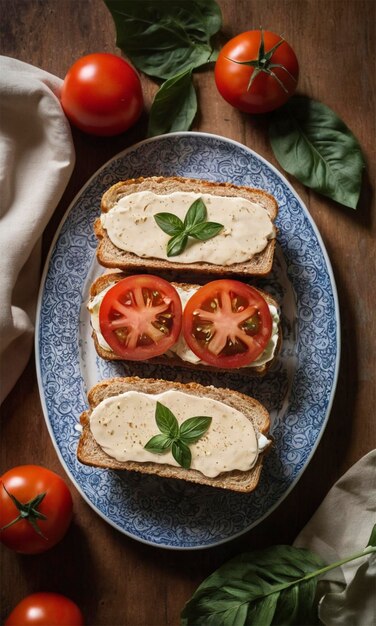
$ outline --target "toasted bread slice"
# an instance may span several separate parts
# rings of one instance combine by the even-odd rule
[[[196,274],[215,275],[264,276],[271,272],[276,242],[275,238],[270,239],[265,249],[252,257],[249,261],[228,266],[216,265],[204,262],[186,264],[178,263],[173,260],[164,260],[153,258],[142,258],[130,252],[126,252],[116,247],[110,240],[102,226],[100,218],[95,221],[94,230],[99,242],[97,250],[97,259],[102,266],[136,272],[169,272],[182,271]],[[145,178],[131,179],[119,182],[107,190],[102,197],[101,212],[108,212],[118,201],[123,196],[141,191],[151,191],[157,194],[167,194],[180,191],[211,194],[221,196],[242,197],[259,204],[268,212],[270,219],[274,222],[278,212],[278,205],[274,197],[264,191],[247,187],[238,186],[228,183],[217,183],[195,179],[176,177],[151,177]]]
[[[149,363],[167,365],[171,367],[182,367],[194,371],[221,372],[226,371],[206,364],[202,362],[193,363],[185,361],[176,354],[169,350],[168,354],[161,355],[148,360]],[[282,336],[281,327],[279,323],[278,330],[278,339],[274,354],[272,359],[263,364],[240,368],[235,371],[247,377],[252,376],[263,376],[268,371],[275,361],[280,349],[282,341]],[[115,284],[124,278],[126,274],[122,272],[110,272],[102,275],[93,282],[90,289],[90,297],[93,298],[109,287]],[[125,360],[120,356],[116,355],[112,350],[109,350],[100,345],[97,334],[93,328],[92,336],[97,354],[103,359],[111,361],[120,361]],[[258,290],[269,304],[275,306],[278,310],[278,305],[271,295],[264,291]],[[171,282],[172,285],[186,291],[199,286],[185,283],[181,283]]]
[[[93,409],[105,398],[118,395],[127,391],[136,391],[151,394],[157,394],[167,390],[176,390],[201,397],[205,396],[221,402],[242,412],[252,423],[256,432],[267,436],[270,426],[270,419],[268,411],[256,400],[236,391],[223,388],[206,387],[196,383],[185,384],[155,379],[143,379],[136,377],[117,378],[101,381],[89,391],[88,398],[90,408],[81,415],[80,420],[82,427],[82,433],[78,444],[77,455],[79,461],[84,464],[97,467],[115,470],[127,470],[156,475],[165,478],[174,478],[196,483],[245,493],[253,491],[257,486],[260,476],[265,452],[269,446],[265,447],[258,457],[256,463],[250,470],[242,472],[238,470],[222,473],[214,478],[206,477],[200,472],[196,470],[149,462],[138,463],[133,461],[121,462],[107,455],[93,437],[90,427],[90,416]]]

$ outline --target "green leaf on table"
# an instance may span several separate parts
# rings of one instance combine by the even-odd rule
[[[183,626],[234,626],[282,624],[297,625],[312,624],[312,605],[316,587],[316,578],[305,580],[305,576],[324,566],[322,559],[310,551],[286,546],[275,546],[261,551],[253,551],[236,557],[221,567],[203,582],[183,609],[181,616]]]
[[[304,96],[293,96],[286,104],[272,114],[269,134],[274,155],[284,170],[295,177],[306,186],[344,205],[355,209],[359,199],[363,171],[365,164],[359,143],[347,126],[328,106]]]
[[[104,0],[114,19],[116,30],[116,43],[139,70],[150,76],[165,80],[185,71],[199,67],[216,59],[216,50],[210,39],[221,29],[222,19],[220,8],[214,0],[144,0]]]
[[[329,565],[325,565],[322,558],[308,550],[282,545],[273,546],[264,550],[254,551],[235,557],[212,574],[201,584],[185,606],[181,614],[181,626],[274,626],[283,624],[287,626],[312,626],[318,622],[316,590],[318,578],[326,573],[351,561],[376,554],[376,527],[374,527],[368,545],[364,550]]]
[[[195,89],[192,80],[191,70],[188,69],[164,82],[156,94],[150,110],[148,129],[148,136],[150,137],[171,132],[175,132],[189,130],[197,112],[197,98]]]

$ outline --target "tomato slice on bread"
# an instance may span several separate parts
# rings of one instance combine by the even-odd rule
[[[126,277],[118,282],[106,292],[101,304],[99,312],[99,322],[102,335],[111,348],[118,356],[132,360],[144,360],[163,354],[177,341],[181,330],[182,318],[182,307],[178,293],[170,283],[160,277],[145,274]]]
[[[239,368],[250,364],[264,351],[270,339],[272,332],[272,319],[268,305],[259,291],[248,285],[239,281],[227,279],[222,279],[207,283],[191,296],[185,307],[183,317],[183,332],[185,340],[191,350],[203,361],[208,364],[222,369]]]

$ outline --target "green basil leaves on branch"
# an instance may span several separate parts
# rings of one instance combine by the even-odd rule
[[[295,177],[306,186],[346,206],[355,209],[358,203],[361,187],[363,170],[365,166],[364,159],[358,141],[341,119],[328,106],[304,96],[293,96],[286,104],[273,113],[269,130],[270,139],[274,155],[284,170]]]
[[[182,73],[175,76],[164,82],[158,91],[152,104],[149,117],[148,134],[149,137],[171,132],[183,131],[189,129],[197,112],[197,98],[195,89],[192,80],[192,70],[188,69]]]
[[[221,29],[222,21],[220,9],[214,0],[124,0],[104,0],[114,19],[116,30],[116,43],[138,69],[149,76],[166,80],[186,70],[196,68],[216,59],[217,51],[212,47],[211,38]]]
[[[218,50],[212,42],[212,38],[220,29],[222,25],[221,11],[215,0],[128,0],[105,0],[106,5],[110,11],[116,27],[116,44],[126,55],[138,70],[153,78],[166,81],[157,94],[153,104],[151,113],[152,119],[149,125],[148,135],[152,136],[174,130],[189,130],[197,109],[196,97],[191,75],[193,70],[217,59]],[[169,116],[163,125],[163,115]]]
[[[321,558],[308,550],[282,545],[243,554],[232,559],[207,578],[198,588],[181,613],[181,626],[275,626],[283,624],[287,626],[311,626],[318,623],[316,590],[318,577],[333,569],[353,560],[376,553],[376,525],[367,546],[363,551],[330,565],[325,565]]]
[[[191,204],[183,221],[175,215],[167,212],[158,213],[153,216],[157,224],[166,234],[171,235],[171,239],[167,242],[167,257],[177,256],[182,253],[187,245],[189,237],[202,241],[210,239],[217,235],[225,227],[221,224],[207,221],[207,210],[203,200],[199,198]]]
[[[155,416],[156,423],[161,433],[152,437],[146,444],[144,448],[155,454],[162,454],[170,449],[174,458],[179,465],[188,470],[191,465],[191,452],[188,445],[195,443],[205,434],[209,427],[212,420],[211,417],[200,416],[189,418],[179,426],[177,419],[170,409],[157,401]]]

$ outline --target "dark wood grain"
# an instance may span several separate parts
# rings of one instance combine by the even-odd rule
[[[261,524],[237,540],[209,550],[175,552],[158,549],[137,542],[120,534],[94,513],[70,483],[74,501],[74,521],[66,537],[56,548],[38,557],[25,557],[3,549],[1,555],[1,619],[23,596],[38,590],[56,591],[68,595],[82,607],[88,626],[172,626],[178,623],[181,609],[202,579],[230,557],[250,548],[291,542],[309,519],[333,483],[355,462],[376,445],[375,416],[375,219],[374,215],[375,145],[375,4],[370,0],[219,0],[223,11],[225,38],[259,26],[284,34],[297,53],[301,70],[299,92],[325,102],[346,122],[361,143],[367,164],[360,204],[357,211],[345,208],[306,189],[292,178],[287,177],[303,199],[319,229],[331,260],[339,295],[342,329],[342,355],[337,389],[328,425],[310,464],[296,486],[279,507]],[[121,52],[115,47],[115,31],[111,16],[101,0],[1,0],[1,53],[36,65],[62,78],[78,56],[97,51]],[[39,398],[33,357],[16,386],[3,404],[1,422],[2,447],[0,471],[25,463],[41,464],[65,476],[47,431]],[[268,143],[264,119],[239,113],[218,96],[211,68],[195,75],[201,109],[193,129],[219,134],[241,142],[254,149],[279,168]],[[114,154],[145,137],[148,110],[156,89],[152,81],[143,77],[146,111],[139,123],[125,135],[110,139],[99,139],[73,131],[77,160],[73,176],[44,236],[44,256],[60,221],[74,195],[94,172]]]

